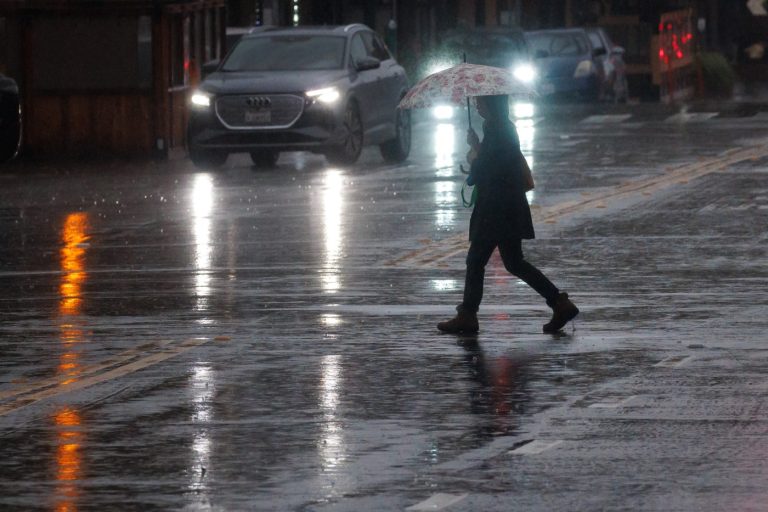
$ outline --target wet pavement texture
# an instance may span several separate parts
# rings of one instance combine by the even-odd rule
[[[558,336],[540,334],[549,312],[533,291],[506,273],[495,254],[488,268],[478,337],[440,336],[433,325],[451,315],[461,294],[469,210],[460,207],[460,164],[465,153],[463,115],[443,124],[417,114],[412,157],[403,165],[384,165],[374,148],[351,168],[330,168],[319,155],[283,154],[275,171],[253,170],[241,154],[219,172],[198,172],[186,160],[158,163],[14,162],[0,176],[0,320],[0,510],[358,511],[363,510],[764,510],[768,477],[766,308],[768,197],[768,107],[733,105],[684,110],[654,106],[558,106],[541,108],[516,124],[538,186],[530,195],[538,238],[523,245],[527,256],[575,300],[583,313]]]

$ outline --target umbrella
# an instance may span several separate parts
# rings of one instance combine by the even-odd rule
[[[462,105],[466,101],[468,106],[469,97],[477,96],[506,95],[518,99],[530,99],[536,96],[534,91],[513,76],[511,72],[505,69],[482,65],[463,63],[428,76],[417,83],[405,96],[397,106],[402,109],[427,108],[448,102],[455,105]]]

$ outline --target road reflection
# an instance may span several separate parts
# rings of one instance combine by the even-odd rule
[[[527,161],[535,180],[536,175],[534,155],[536,131],[535,110],[535,105],[531,103],[516,103],[513,108],[515,120],[515,124],[519,138],[521,150]],[[535,197],[535,189],[528,192],[527,195],[529,202],[533,201]]]
[[[475,337],[467,337],[462,344],[465,351],[465,358],[471,379],[477,384],[470,391],[470,410],[480,418],[476,432],[477,439],[481,444],[487,441],[489,437],[512,434],[519,426],[519,418],[525,407],[531,400],[530,394],[527,388],[530,377],[529,366],[532,359],[527,355],[494,354],[490,358]]]
[[[194,285],[196,301],[195,311],[204,312],[208,310],[211,293],[211,265],[213,246],[211,239],[212,223],[212,217],[215,193],[213,178],[208,174],[196,174],[194,180],[190,200],[190,207],[192,218],[192,228],[195,247],[194,258],[195,271],[194,275],[195,281]],[[210,319],[204,318],[198,321],[204,324],[211,323]]]
[[[327,355],[321,359],[321,377],[319,393],[320,397],[320,408],[323,414],[323,421],[321,429],[321,437],[318,445],[321,462],[324,471],[335,471],[344,460],[344,443],[342,425],[338,417],[338,409],[342,383],[342,355]],[[330,479],[325,485],[325,492],[336,489],[333,485],[335,478],[331,473]]]
[[[81,317],[83,304],[82,288],[88,277],[86,269],[86,251],[89,238],[89,219],[87,213],[72,213],[66,217],[61,234],[60,265],[62,276],[59,288],[59,299],[60,337],[62,349],[57,370],[60,377],[60,386],[67,386],[77,381],[82,373],[83,369],[80,359],[80,344],[86,341],[85,326]],[[78,483],[82,476],[82,450],[84,430],[80,413],[72,407],[64,406],[54,413],[53,418],[56,429],[56,497],[54,509],[58,512],[73,512],[77,510],[80,491]]]
[[[449,176],[453,174],[455,143],[455,129],[453,123],[439,123],[436,128],[433,141],[433,148],[435,156],[434,164],[438,172],[438,176]]]
[[[210,424],[213,419],[213,402],[216,389],[216,373],[208,363],[197,361],[191,369],[187,389],[192,412],[190,420],[194,428],[191,444],[190,479],[188,487],[194,500],[199,504],[207,502],[208,480],[211,468],[212,442]],[[211,283],[213,270],[212,265],[214,246],[212,238],[214,209],[216,197],[216,190],[212,175],[203,173],[195,175],[190,196],[190,206],[194,244],[194,269],[195,311],[205,315],[197,321],[203,325],[211,325],[214,321],[208,316],[211,308],[210,300],[213,293]]]
[[[342,217],[344,209],[343,184],[343,173],[336,169],[328,169],[325,173],[322,194],[322,202],[324,245],[324,259],[321,270],[321,286],[324,292],[330,294],[338,292],[342,285],[340,267],[340,259],[342,254],[343,242]]]
[[[190,475],[189,490],[194,491],[195,499],[199,502],[205,502],[203,492],[208,490],[207,482],[210,477],[211,465],[212,441],[209,424],[213,419],[213,402],[215,393],[216,379],[214,370],[208,364],[197,362],[191,371],[188,387],[189,398],[192,408],[191,421],[195,429],[192,441],[192,457]]]
[[[434,183],[434,202],[436,207],[435,212],[436,218],[435,222],[438,230],[451,228],[455,225],[457,195],[459,186],[456,182],[454,165],[456,164],[454,159],[455,145],[455,126],[450,123],[439,123],[436,128],[433,141],[433,149],[435,157],[436,176],[442,179]]]
[[[436,226],[438,230],[443,229],[449,229],[453,227],[456,221],[456,204],[458,200],[459,186],[454,180],[439,181],[434,183],[434,200],[436,208]]]

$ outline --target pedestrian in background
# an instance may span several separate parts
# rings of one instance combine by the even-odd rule
[[[485,268],[495,248],[498,247],[505,269],[525,282],[544,298],[553,311],[552,320],[543,326],[544,333],[555,333],[578,314],[579,310],[568,297],[567,293],[563,293],[543,274],[525,259],[522,250],[522,240],[535,238],[531,214],[526,195],[526,175],[529,170],[521,151],[517,132],[509,117],[508,95],[476,96],[476,109],[484,120],[482,144],[472,128],[468,129],[467,142],[471,148],[468,158],[472,166],[466,183],[476,186],[477,193],[469,230],[470,247],[467,255],[465,285],[462,302],[457,308],[457,315],[451,320],[440,322],[437,326],[440,331],[451,333],[476,333],[479,329],[477,314],[482,299]]]

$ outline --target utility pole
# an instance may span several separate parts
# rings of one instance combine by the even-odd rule
[[[397,41],[398,17],[397,6],[398,0],[392,0],[391,18],[388,22],[385,37],[385,41],[391,53],[398,59],[397,50]]]

